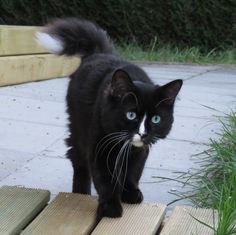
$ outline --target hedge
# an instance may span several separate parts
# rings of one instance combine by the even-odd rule
[[[0,24],[29,25],[42,25],[48,22],[52,18],[70,16],[75,16],[89,19],[96,22],[108,31],[112,38],[120,42],[134,41],[144,46],[149,46],[154,39],[159,43],[190,47],[196,46],[204,50],[221,49],[227,47],[232,47],[236,45],[236,0],[145,0],[79,0],[40,0],[36,1],[24,0],[0,0]]]

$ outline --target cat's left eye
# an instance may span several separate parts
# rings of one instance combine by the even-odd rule
[[[161,121],[161,117],[157,115],[154,115],[151,120],[153,122],[151,123],[157,124]]]

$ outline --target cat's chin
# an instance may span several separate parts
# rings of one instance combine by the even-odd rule
[[[142,140],[140,135],[139,134],[135,134],[132,139],[131,144],[136,147],[143,147],[144,146],[144,142]]]
[[[131,144],[136,147],[143,147],[144,145],[145,144],[141,141],[132,141]]]

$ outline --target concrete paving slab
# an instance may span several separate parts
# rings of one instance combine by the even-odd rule
[[[164,140],[160,140],[159,142],[152,146],[149,156],[146,163],[146,167],[153,168],[167,169],[173,171],[187,171],[191,168],[197,167],[191,156],[198,153],[202,152],[208,148],[206,145],[203,145],[184,141],[166,140],[168,139]]]
[[[164,73],[158,73],[148,72],[149,77],[155,82],[160,85],[165,84],[167,82],[172,81],[170,80],[180,79],[185,80],[190,79],[188,78],[194,76],[197,74],[192,74],[176,73],[167,73],[167,74],[163,72]]]
[[[195,108],[183,106],[176,106],[174,113],[176,114],[174,114],[177,118],[178,116],[183,117],[190,117],[204,119],[206,120],[213,119],[214,116],[215,118],[216,119],[221,118],[227,114],[228,113],[229,113],[228,111],[224,112],[219,110],[208,108],[210,107],[203,107]],[[230,111],[232,111],[231,109]],[[212,118],[209,118],[210,117]]]
[[[52,79],[47,81],[35,82],[17,85],[11,86],[1,87],[0,92],[0,96],[3,95],[9,95],[13,97],[19,97],[28,98],[32,100],[36,99],[39,100],[45,101],[62,102],[64,103],[69,79],[67,78],[61,78],[57,79]]]
[[[202,65],[184,64],[171,64],[153,63],[143,63],[141,62],[137,64],[142,67],[145,70],[158,71],[156,72],[163,71],[182,72],[187,73],[185,72],[192,73],[203,73],[216,70],[216,71],[222,67],[219,65]]]
[[[64,126],[66,122],[67,118],[66,110],[66,106],[64,102],[62,103],[49,101],[29,99],[29,98],[14,97],[10,96],[2,95],[0,97],[0,105],[1,109],[0,118],[25,121],[38,123],[49,124],[59,126]]]
[[[147,65],[142,66],[142,67],[156,84],[163,85],[173,80],[178,79],[187,80],[192,78],[197,77],[210,71],[213,71],[218,70],[218,66],[195,66],[183,65],[179,65],[179,67],[175,65],[161,65],[155,64],[157,65],[151,65],[147,66]]]
[[[13,173],[18,169],[19,169],[27,163],[27,162],[35,157],[35,155],[23,152],[8,150],[4,149],[0,149],[0,181],[7,177],[9,175]]]
[[[187,83],[193,85],[193,84],[196,86],[204,86],[214,88],[232,89],[235,90],[236,82],[236,75],[232,74],[227,74],[208,72],[210,73],[206,73],[194,78],[187,81]]]
[[[215,113],[216,115],[219,114],[219,115],[222,114],[229,113],[236,104],[235,105],[236,100],[230,99],[228,103],[227,104],[222,102],[218,103],[211,102],[206,101],[206,102],[196,99],[193,100],[189,99],[182,99],[181,97],[181,101],[176,103],[175,112],[180,106],[182,109],[182,111],[185,107],[185,111],[183,114],[187,116],[192,116],[192,112],[191,114],[188,110],[196,109],[200,111],[202,111],[201,110],[205,112],[206,110],[206,113],[210,111]]]
[[[201,85],[197,83],[196,84],[192,83],[189,82],[194,80],[192,78],[191,80],[185,81],[183,85],[183,87],[185,91],[189,91],[194,93],[207,94],[226,96],[235,96],[235,91],[227,89],[228,88],[223,86],[219,87],[209,86],[208,85],[203,83]],[[181,90],[181,92],[180,95],[182,92]]]
[[[199,143],[208,143],[210,138],[218,138],[217,132],[218,133],[219,133],[221,128],[221,124],[215,120],[214,119],[210,120],[201,119],[192,117],[184,117],[176,116],[173,125],[172,129],[169,135],[168,134],[168,139],[169,139],[194,142]]]
[[[64,135],[63,137],[56,141],[50,146],[44,150],[41,154],[42,156],[49,157],[55,157],[66,158],[66,154],[68,147],[66,145],[65,140],[68,135]]]
[[[229,93],[227,93],[227,91],[222,94],[215,94],[210,92],[215,89],[210,87],[209,86],[208,90],[203,91],[200,89],[195,89],[187,83],[184,83],[183,87],[182,87],[180,95],[179,94],[180,100],[181,102],[188,101],[196,102],[198,104],[213,106],[218,104],[225,105],[229,106],[229,104],[236,100],[236,92],[234,95]]]
[[[24,152],[33,153],[38,153],[44,150],[59,138],[64,135],[65,131],[65,127],[58,127],[50,125],[33,124],[33,123],[10,120],[0,119],[0,148]]]
[[[71,192],[72,188],[72,167],[70,161],[66,159],[52,158],[36,157],[14,173],[9,176],[1,181],[0,182],[0,186],[7,185],[18,185],[31,188],[48,189],[54,194],[61,192]]]

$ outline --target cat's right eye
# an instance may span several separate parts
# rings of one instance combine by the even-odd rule
[[[135,112],[129,111],[131,112],[127,112],[126,115],[127,119],[130,120],[134,120],[136,117],[137,116]]]

